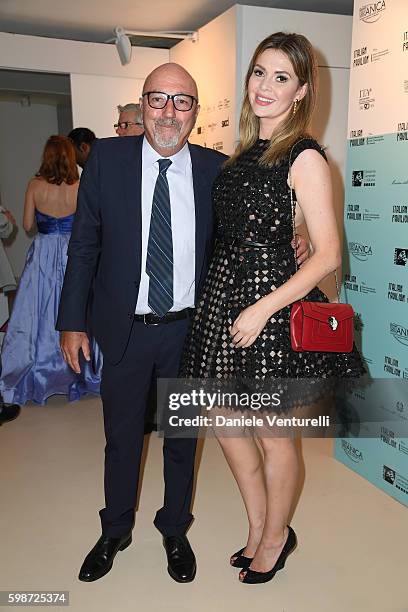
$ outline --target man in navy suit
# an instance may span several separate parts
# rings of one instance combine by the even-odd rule
[[[81,179],[77,211],[69,249],[69,257],[61,299],[57,327],[61,332],[61,348],[67,361],[75,371],[80,372],[79,348],[88,360],[90,353],[87,331],[90,327],[104,354],[101,390],[106,438],[105,461],[105,507],[101,512],[102,536],[86,558],[79,575],[80,580],[93,581],[110,571],[116,553],[130,544],[143,440],[145,407],[152,376],[176,378],[190,314],[207,271],[212,249],[213,229],[211,198],[212,183],[226,157],[222,154],[186,142],[199,112],[197,88],[193,78],[180,66],[170,63],[159,67],[148,76],[144,85],[142,102],[145,136],[103,139],[96,141]],[[154,523],[163,535],[170,575],[179,582],[192,581],[195,575],[195,559],[185,533],[192,520],[191,506],[196,439],[165,438],[163,447],[165,491],[163,507],[157,512]],[[150,267],[148,252],[152,207],[165,206],[170,203],[173,259],[171,263],[173,283],[163,312],[149,291],[155,273],[154,260]],[[88,318],[88,297],[93,286],[92,312]],[[160,164],[167,166],[169,160],[172,164],[159,175]],[[163,186],[167,182],[167,198],[163,196]],[[160,226],[153,238],[161,235]],[[160,244],[155,259],[159,261]],[[158,286],[166,283],[159,277]]]

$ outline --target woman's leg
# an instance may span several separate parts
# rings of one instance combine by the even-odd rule
[[[262,537],[251,565],[251,569],[261,572],[269,571],[274,566],[285,543],[288,535],[287,525],[296,488],[298,473],[298,459],[294,438],[262,437],[260,442],[264,452],[264,472],[267,496],[265,525],[263,530]],[[245,576],[245,571],[240,573],[240,577]]]
[[[220,444],[226,459],[240,490],[246,509],[249,525],[249,533],[246,547],[242,554],[248,557],[253,557],[260,541],[264,526],[266,507],[266,492],[264,479],[262,458],[258,447],[253,437],[244,434],[240,437],[231,437],[219,435],[221,433],[216,431],[216,436]]]

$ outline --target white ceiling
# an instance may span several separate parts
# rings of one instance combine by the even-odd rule
[[[196,30],[235,4],[241,4],[299,10],[351,15],[353,10],[353,0],[251,0],[237,2],[233,0],[58,0],[0,0],[0,31],[24,34],[96,42],[103,42],[112,37],[113,28],[118,25],[128,29],[147,30]]]

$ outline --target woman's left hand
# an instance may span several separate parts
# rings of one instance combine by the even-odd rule
[[[253,344],[262,331],[271,315],[267,313],[261,301],[260,301],[243,310],[236,319],[233,324],[229,329],[232,339],[233,344],[238,348],[247,348]]]

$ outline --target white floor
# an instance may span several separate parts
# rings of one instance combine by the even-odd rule
[[[103,506],[102,472],[104,443],[100,400],[93,397],[68,406],[62,398],[55,398],[45,407],[27,405],[17,420],[0,427],[0,482],[1,504],[0,531],[0,590],[69,590],[71,612],[113,611],[170,612],[204,611],[265,612],[408,612],[407,563],[408,539],[408,510],[333,459],[330,440],[303,440],[305,471],[304,488],[292,523],[298,535],[299,545],[282,572],[266,585],[243,585],[238,582],[238,572],[228,565],[228,556],[242,545],[246,534],[245,516],[236,487],[215,440],[205,440],[198,477],[194,509],[196,520],[188,534],[197,556],[198,574],[193,584],[177,584],[168,576],[160,536],[152,524],[155,511],[161,505],[162,485],[161,441],[154,433],[150,438],[139,509],[132,546],[118,554],[111,572],[101,580],[88,584],[79,582],[76,577],[83,558],[101,534],[97,511]]]

